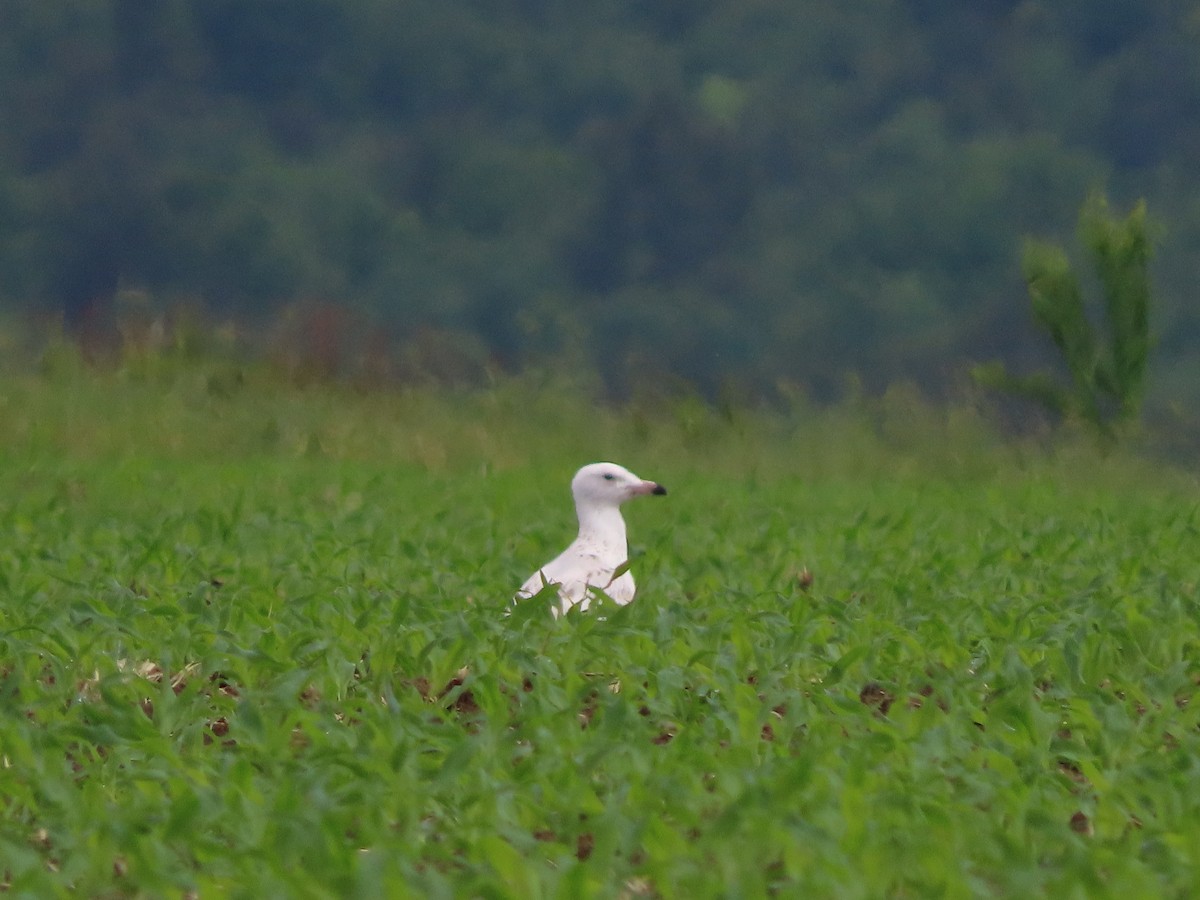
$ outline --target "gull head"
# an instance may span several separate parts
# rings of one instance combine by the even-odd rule
[[[655,482],[642,479],[622,466],[607,461],[586,465],[577,472],[572,481],[572,492],[577,506],[591,507],[618,506],[627,500],[639,495],[664,495],[668,492],[663,486]]]

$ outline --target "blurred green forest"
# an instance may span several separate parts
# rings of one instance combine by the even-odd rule
[[[70,329],[116,320],[124,296],[146,317],[184,308],[211,322],[236,321],[267,335],[300,318],[319,351],[338,356],[342,341],[455,374],[477,366],[515,372],[556,359],[588,369],[619,393],[647,375],[681,379],[711,393],[731,383],[761,393],[787,383],[816,398],[839,396],[851,374],[870,386],[910,380],[937,392],[955,384],[971,361],[1000,358],[1016,372],[1045,365],[1054,352],[1034,330],[1018,262],[1022,237],[1035,234],[1072,245],[1078,210],[1090,190],[1104,190],[1120,210],[1145,197],[1156,228],[1153,396],[1159,403],[1200,404],[1200,174],[1200,3],[1183,0],[989,0],[959,5],[916,0],[659,0],[490,0],[157,0],[5,0],[0,10],[0,303],[15,316],[62,317]]]

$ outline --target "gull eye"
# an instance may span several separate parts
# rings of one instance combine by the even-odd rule
[[[615,475],[612,473],[604,473],[603,478],[607,481],[612,481],[615,479]]]

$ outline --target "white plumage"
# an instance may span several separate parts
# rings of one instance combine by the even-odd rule
[[[632,574],[624,568],[628,558],[626,528],[619,506],[627,500],[639,495],[664,495],[667,491],[662,485],[642,479],[619,465],[603,462],[586,465],[577,472],[572,481],[572,488],[579,524],[579,535],[562,553],[530,576],[515,596],[517,601],[532,596],[549,584],[557,584],[562,613],[576,604],[585,610],[594,596],[593,589],[598,589],[622,606],[634,599],[635,584]]]

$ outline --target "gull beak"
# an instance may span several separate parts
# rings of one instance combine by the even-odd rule
[[[631,490],[634,495],[666,495],[667,491],[665,487],[653,481],[642,481]]]

